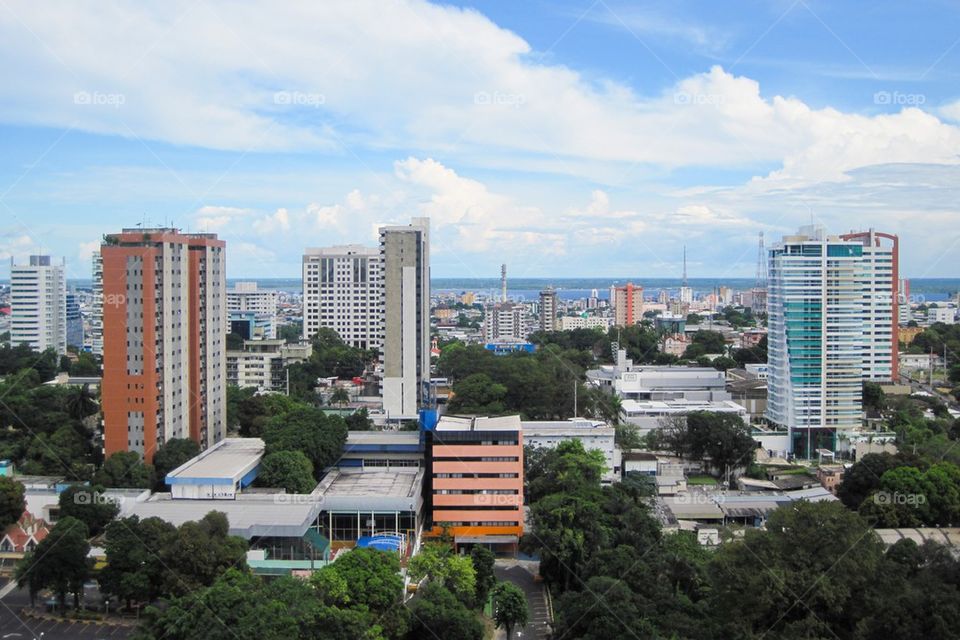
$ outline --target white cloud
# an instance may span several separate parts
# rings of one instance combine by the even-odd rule
[[[212,232],[217,232],[225,230],[229,226],[238,224],[238,222],[253,215],[254,211],[250,209],[226,206],[206,205],[195,211],[193,218],[194,222],[201,231]]]
[[[88,242],[79,243],[77,255],[81,261],[89,261],[91,258],[93,253],[99,251],[101,246],[101,240],[96,240]]]
[[[938,113],[945,118],[956,122],[960,122],[960,99],[957,100],[942,106],[938,109]]]
[[[0,234],[0,260],[8,260],[13,257],[16,260],[21,260],[30,253],[31,248],[35,246],[35,243],[29,235],[21,234],[8,233],[6,234]]]
[[[57,21],[38,3],[20,0],[0,14],[0,56],[18,60],[0,89],[0,119],[7,122],[49,125],[221,149],[341,150],[347,148],[416,150],[452,161],[507,163],[514,167],[549,166],[556,172],[579,172],[585,163],[648,164],[659,167],[765,167],[783,164],[764,180],[784,185],[843,179],[849,169],[886,162],[957,162],[960,130],[925,112],[910,108],[895,114],[867,116],[811,107],[796,97],[762,96],[758,83],[717,67],[681,80],[658,95],[643,96],[618,81],[586,77],[570,68],[534,59],[529,43],[475,11],[411,0],[390,3],[356,0],[283,6],[248,4],[168,2],[151,11],[140,4],[111,6],[80,2],[58,6]],[[698,27],[667,29],[663,21],[639,12],[627,17],[640,27],[706,45],[719,37]]]
[[[291,227],[289,212],[284,208],[279,208],[272,214],[264,217],[253,222],[252,226],[255,231],[261,234],[270,234],[279,231],[289,231]]]

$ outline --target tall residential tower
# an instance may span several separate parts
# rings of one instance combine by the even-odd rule
[[[225,243],[212,234],[184,234],[173,228],[134,228],[106,237],[101,249],[103,280],[104,373],[102,395],[106,455],[121,451],[137,451],[149,463],[158,447],[172,438],[191,438],[205,449],[226,437],[225,302]]]
[[[382,260],[379,249],[353,245],[319,248],[308,248],[303,256],[303,338],[308,341],[322,328],[334,328],[343,341],[355,347],[365,349],[380,349],[383,341],[382,300]]]
[[[797,234],[785,237],[769,250],[768,313],[768,401],[767,416],[769,423],[790,430],[792,452],[810,458],[818,448],[835,449],[837,434],[860,426],[861,416],[864,330],[862,290],[863,244],[827,235],[821,227],[802,227]]]
[[[41,352],[51,348],[61,355],[66,354],[67,334],[66,280],[63,264],[52,264],[50,256],[31,255],[27,265],[16,265],[11,258],[11,344],[15,346],[26,343],[35,351]]]
[[[430,355],[430,287],[429,218],[413,218],[410,225],[380,228],[380,258],[382,263],[383,301],[383,342],[382,349],[383,371],[382,391],[384,411],[391,418],[416,418],[420,407],[429,401]]]

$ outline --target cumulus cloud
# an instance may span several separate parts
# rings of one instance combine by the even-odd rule
[[[286,208],[279,208],[272,214],[264,217],[253,222],[253,229],[260,234],[269,234],[280,231],[289,231],[291,227],[290,219],[290,215]]]
[[[29,235],[12,233],[0,234],[0,260],[8,260],[12,258],[19,260],[30,253],[31,248],[35,246],[35,243]]]
[[[200,230],[208,232],[216,232],[224,230],[229,226],[235,224],[244,219],[248,218],[255,213],[252,209],[225,206],[209,205],[205,205],[196,211],[193,217],[194,223],[198,226]]]
[[[390,3],[358,0],[302,4],[278,10],[274,5],[170,2],[153,12],[138,5],[103,6],[81,2],[58,6],[59,20],[52,20],[40,4],[19,0],[0,16],[0,55],[19,60],[0,89],[0,119],[9,122],[59,126],[220,149],[342,150],[344,145],[389,149],[423,149],[428,154],[529,167],[552,165],[554,171],[577,171],[578,162],[645,163],[661,167],[751,167],[783,165],[762,180],[788,184],[844,179],[850,169],[883,162],[957,162],[960,129],[918,109],[871,116],[813,107],[792,96],[764,96],[757,82],[718,67],[681,79],[655,96],[641,95],[617,80],[587,78],[569,67],[532,60],[530,44],[475,11],[414,0]],[[669,36],[662,21],[638,12],[625,20]],[[685,27],[675,35],[700,44],[717,41],[712,34]]]

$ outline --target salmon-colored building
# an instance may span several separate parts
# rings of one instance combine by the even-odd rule
[[[629,283],[623,286],[611,286],[611,304],[614,314],[614,324],[618,326],[629,326],[640,323],[643,318],[644,308],[643,287]]]
[[[102,248],[104,368],[102,387],[102,402],[106,456],[119,451],[137,451],[149,463],[159,445],[173,438],[191,438],[205,449],[226,436],[225,299],[225,243],[213,234],[184,234],[173,228],[137,228],[106,236]]]
[[[432,523],[431,535],[440,535],[445,529],[453,536],[456,546],[482,544],[500,551],[515,551],[523,530],[523,438],[519,416],[490,418],[443,416],[433,430],[427,432],[429,487],[429,505]]]

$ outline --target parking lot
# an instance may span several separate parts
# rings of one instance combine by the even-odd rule
[[[17,639],[30,640],[52,640],[80,638],[90,640],[111,638],[118,640],[132,637],[133,627],[99,625],[84,621],[58,621],[32,618],[21,614],[21,610],[29,604],[29,595],[23,590],[14,590],[0,598],[0,640],[13,640]]]

